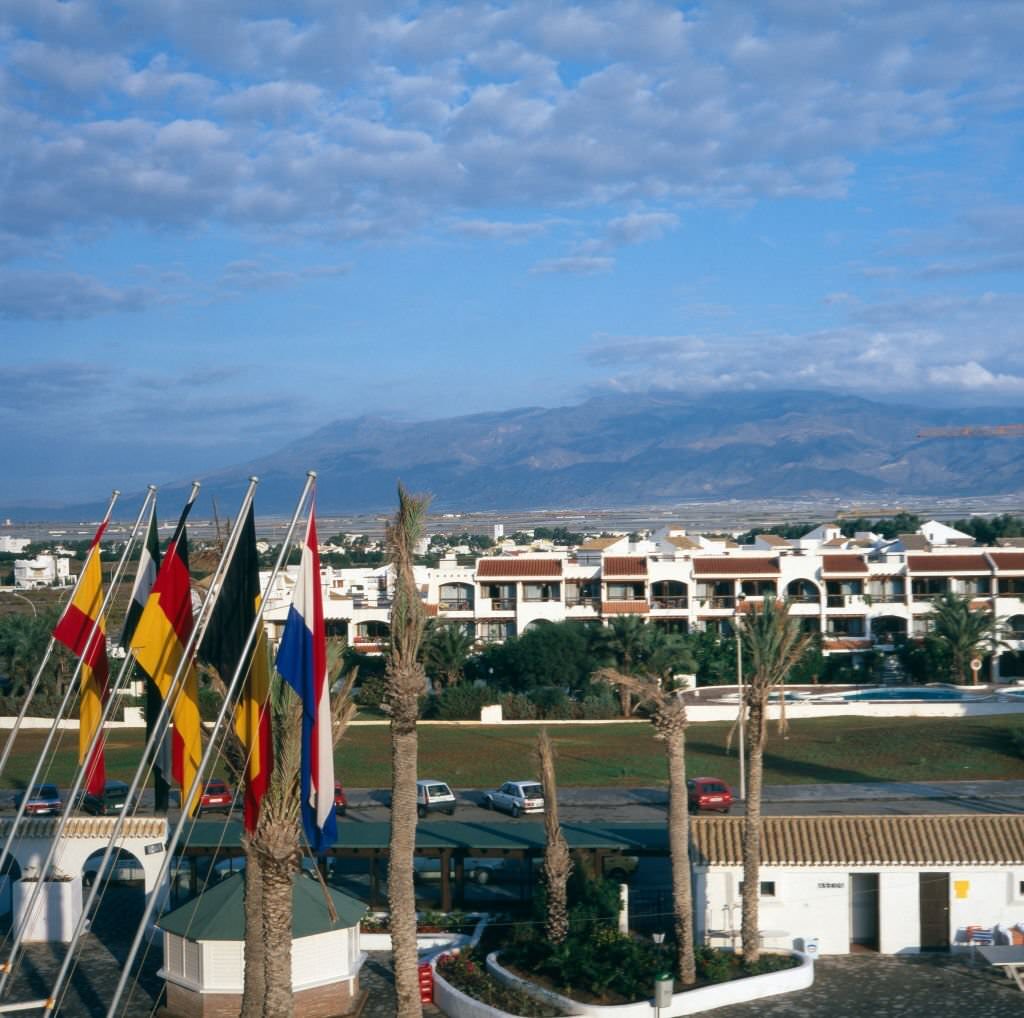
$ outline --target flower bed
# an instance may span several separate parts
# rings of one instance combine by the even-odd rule
[[[479,932],[487,922],[487,915],[477,913],[450,913],[446,914],[429,912],[418,914],[417,927],[417,946],[420,953],[461,947],[479,938]],[[391,951],[392,946],[389,922],[386,913],[364,917],[360,924],[360,948],[365,951]]]
[[[447,1015],[474,1016],[488,1018],[503,1015],[514,1015],[520,1018],[558,1018],[564,1011],[536,999],[521,989],[494,978],[471,950],[458,953],[444,954],[437,959],[435,970],[435,1002]]]
[[[661,1018],[689,1015],[735,1003],[739,1003],[806,988],[814,983],[813,962],[809,957],[791,952],[764,952],[765,956],[787,956],[795,959],[794,965],[764,974],[730,978],[726,982],[708,984],[674,994],[671,1005],[660,1010]],[[651,1000],[647,999],[621,1004],[604,1004],[581,1001],[546,989],[505,969],[498,961],[498,951],[487,957],[487,969],[496,979],[558,1009],[563,1013],[596,1018],[648,1018],[655,1013]]]

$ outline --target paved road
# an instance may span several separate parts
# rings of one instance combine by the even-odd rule
[[[989,781],[787,785],[768,785],[764,789],[763,808],[767,815],[819,815],[1012,813],[1024,812],[1024,780]],[[563,788],[559,790],[560,816],[568,821],[658,821],[664,819],[667,805],[666,788]],[[348,789],[349,817],[352,821],[379,821],[387,818],[388,792],[377,789]],[[501,816],[481,809],[482,790],[456,789],[458,808],[453,819],[470,822]],[[732,812],[742,815],[743,803],[737,803]],[[443,814],[431,814],[431,820],[447,820]]]

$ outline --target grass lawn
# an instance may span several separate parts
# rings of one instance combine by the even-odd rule
[[[766,757],[766,784],[1024,778],[1024,759],[1017,751],[1010,732],[1024,727],[1021,716],[947,719],[803,719],[791,721],[787,739],[782,739],[771,725]],[[663,749],[646,722],[606,725],[553,726],[550,730],[556,749],[559,783],[564,786],[658,786],[667,783]],[[536,776],[533,755],[539,725],[470,727],[431,725],[419,729],[419,774],[443,779],[458,787],[490,787],[508,779]],[[379,788],[390,786],[390,746],[387,726],[359,726],[350,728],[336,754],[336,773],[347,786]],[[735,785],[739,780],[735,745],[727,752],[728,723],[692,725],[687,735],[687,773],[715,775]],[[111,732],[107,741],[107,775],[128,780],[142,749],[141,730]],[[22,787],[27,780],[44,742],[45,733],[31,732],[20,735],[2,780],[5,787]],[[45,778],[66,787],[72,780],[78,733],[64,732],[57,757]]]

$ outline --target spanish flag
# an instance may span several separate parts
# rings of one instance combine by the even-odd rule
[[[173,776],[181,789],[183,810],[186,806],[183,800],[195,779],[202,756],[201,725],[198,698],[198,680],[194,658],[182,668],[177,687],[174,682],[192,632],[193,622],[187,536],[185,522],[192,503],[190,499],[183,512],[170,545],[165,554],[130,643],[136,661],[154,682],[165,700],[170,700],[175,731],[180,738],[174,745]],[[197,798],[186,807],[193,813]]]
[[[260,616],[260,600],[259,566],[253,508],[250,504],[233,558],[227,569],[199,653],[201,660],[216,668],[225,684],[230,683],[241,660],[253,624]],[[242,692],[235,711],[234,728],[246,754],[244,817],[246,831],[255,831],[259,815],[260,802],[268,787],[273,758],[269,709],[270,675],[266,635],[261,624],[249,654]]]
[[[104,740],[101,735],[90,757],[89,750],[102,718],[103,707],[107,699],[109,674],[104,621],[101,615],[104,598],[99,544],[106,527],[105,521],[98,529],[88,552],[80,579],[73,597],[53,630],[53,637],[81,659],[79,720],[79,765],[87,765],[85,785],[89,794],[102,795],[105,783]]]

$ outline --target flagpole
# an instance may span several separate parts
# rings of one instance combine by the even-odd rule
[[[182,655],[167,697],[165,697],[151,737],[147,737],[139,764],[132,778],[126,798],[126,803],[134,801],[138,795],[140,780],[154,751],[157,734],[170,716],[180,691],[181,678],[188,666],[196,643],[197,630],[194,628]],[[83,932],[103,882],[99,879],[91,887],[71,937],[68,949],[57,975],[53,990],[46,1003],[45,1014],[50,1014],[57,1003],[57,995],[67,976],[74,957],[75,947]],[[127,809],[116,817],[111,835],[97,869],[99,875],[106,872],[115,842],[120,839],[127,817]],[[199,614],[202,620],[210,601],[215,601],[216,584],[224,564],[223,556],[214,573],[210,596]],[[194,502],[201,485],[194,480],[185,507],[187,511]],[[238,538],[233,530],[224,556],[231,555]],[[246,505],[251,501],[255,484],[252,479],[244,500]],[[181,523],[172,541],[180,537]]]
[[[130,972],[157,903],[158,895],[154,893],[150,897],[128,954],[122,965],[122,970],[106,1018],[115,1018],[115,1012],[126,987]],[[286,560],[296,525],[316,477],[316,471],[308,471],[306,482],[298,502],[266,589],[271,589],[283,564]],[[176,848],[181,838],[189,812],[184,807],[167,845],[164,860],[157,878],[157,887],[165,880]],[[229,706],[234,699],[241,676],[245,673],[246,654],[243,655],[226,692],[213,729],[214,734],[220,730]],[[200,786],[204,772],[213,753],[215,739],[211,737],[205,749],[185,802],[190,802]],[[257,626],[262,624],[262,601],[261,610],[250,631],[247,647],[251,645]],[[246,503],[236,521],[235,532],[239,531],[248,507]],[[52,1012],[55,1001],[51,998],[44,1013],[44,1017]],[[252,477],[249,481],[254,488],[257,479]],[[59,980],[67,967],[66,963],[58,977]],[[232,535],[237,545],[237,533]]]
[[[104,736],[104,727],[120,694],[124,677],[131,660],[130,654],[123,663],[112,689],[108,687],[108,692],[99,721],[91,736],[88,750],[85,756],[86,765],[77,767],[72,785],[52,836],[45,859],[40,868],[39,875],[20,920],[15,920],[14,937],[7,960],[0,965],[0,999],[15,968],[20,948],[46,879],[61,844],[61,840],[80,792],[95,750]],[[92,644],[101,623],[104,619],[148,507],[155,495],[156,487],[149,484],[147,492],[117,568],[105,593],[103,601],[85,646]],[[0,873],[8,853],[9,838],[0,852]],[[47,754],[45,747],[37,766],[41,765]],[[68,688],[74,690],[77,684],[74,678]],[[28,788],[34,787],[37,778],[35,774]],[[78,660],[81,667],[84,656]],[[10,837],[15,836],[13,827]],[[75,675],[80,674],[80,666]]]
[[[52,748],[56,735],[59,730],[58,722],[64,717],[73,695],[77,691],[78,680],[84,661],[79,658],[66,691],[55,716],[26,788],[26,793],[22,797],[9,831],[0,848],[0,874],[10,853],[10,846],[24,817],[31,791],[37,784],[45,762]],[[120,492],[115,490],[112,496],[108,511],[101,524],[101,533],[109,518]],[[95,634],[95,626],[88,639],[92,640]],[[75,587],[76,592],[81,580],[81,575]],[[0,995],[4,982],[0,981]]]
[[[47,648],[23,702],[0,756],[0,776],[2,776],[17,736],[53,651],[56,641],[55,637],[51,634]],[[112,493],[107,509],[100,526],[104,527],[110,520],[114,506],[121,492],[115,489]],[[76,579],[64,608],[65,611],[73,600],[84,575],[84,569]]]

